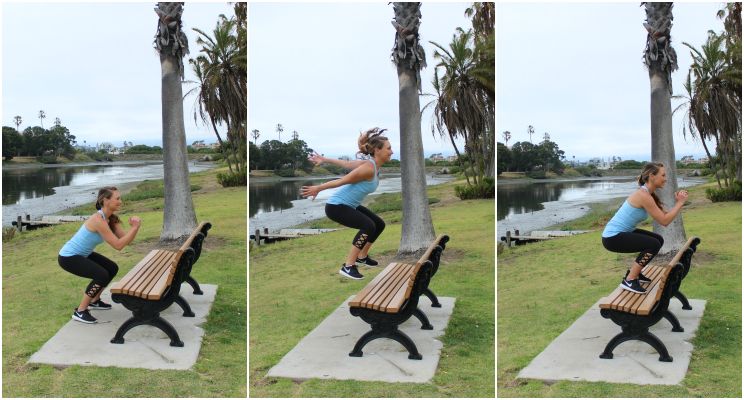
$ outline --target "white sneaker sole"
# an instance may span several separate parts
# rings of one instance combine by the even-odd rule
[[[358,280],[362,280],[363,279],[363,275],[362,277],[355,277],[351,275],[348,274],[342,270],[339,270],[339,274],[350,279]]]

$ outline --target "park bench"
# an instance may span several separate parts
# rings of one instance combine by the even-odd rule
[[[203,241],[211,227],[211,223],[205,222],[200,224],[177,251],[161,249],[153,250],[149,253],[118,282],[114,283],[111,287],[112,300],[123,305],[132,312],[132,316],[120,326],[110,343],[124,344],[124,335],[131,329],[140,325],[150,325],[158,328],[168,335],[171,341],[170,345],[176,347],[182,347],[183,343],[179,337],[174,327],[158,314],[166,309],[175,302],[184,310],[184,316],[193,317],[194,313],[184,298],[179,293],[182,282],[187,282],[192,285],[195,294],[202,294],[198,284],[190,275],[192,267],[200,255]]]
[[[426,295],[431,299],[433,304],[441,307],[435,295],[428,288],[429,281],[438,268],[441,254],[449,237],[441,234],[429,247],[415,264],[392,262],[382,271],[360,292],[349,302],[350,312],[353,316],[357,316],[371,325],[371,330],[360,337],[349,355],[355,357],[361,357],[363,347],[371,341],[380,338],[387,338],[392,339],[404,346],[409,353],[408,359],[423,359],[411,338],[397,328],[414,314],[421,322],[423,329],[429,330],[433,329],[426,316],[418,307],[419,296]]]
[[[600,357],[604,359],[612,359],[614,349],[623,342],[630,340],[640,340],[652,346],[659,355],[659,361],[669,362],[673,361],[665,346],[658,337],[649,331],[650,327],[654,325],[663,318],[667,319],[673,326],[672,331],[677,332],[684,331],[676,317],[668,309],[671,298],[680,295],[684,298],[679,291],[679,287],[684,277],[689,270],[693,253],[700,242],[699,238],[693,237],[688,240],[667,265],[650,265],[645,267],[643,274],[653,281],[642,284],[647,293],[639,294],[617,288],[608,296],[601,299],[599,303],[600,312],[603,317],[611,320],[621,327],[622,331],[610,340]]]

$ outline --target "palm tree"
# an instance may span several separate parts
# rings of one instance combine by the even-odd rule
[[[16,131],[20,132],[19,131],[19,127],[22,123],[22,117],[20,116],[15,116],[14,118],[14,122],[16,126]]]
[[[42,110],[40,110],[38,116],[39,120],[40,119],[41,126],[43,129],[43,119],[46,118],[45,112]]]
[[[648,32],[644,54],[644,63],[648,69],[650,82],[651,94],[650,99],[651,107],[651,160],[662,162],[665,166],[668,182],[663,189],[656,191],[662,202],[668,206],[675,204],[674,193],[678,190],[677,181],[676,162],[673,139],[671,100],[672,87],[671,74],[677,67],[677,55],[671,44],[671,31],[673,16],[672,11],[673,3],[665,3],[645,2],[646,21],[643,25]],[[681,213],[666,227],[654,221],[653,230],[664,238],[664,243],[660,253],[667,253],[678,250],[685,242],[685,233]]]
[[[255,129],[251,131],[251,135],[253,139],[255,145],[256,144],[257,146],[257,140],[260,136],[260,131],[257,129]]]
[[[488,116],[488,105],[486,97],[473,73],[476,66],[475,53],[472,44],[474,35],[470,29],[466,32],[459,27],[447,49],[437,43],[431,42],[436,48],[434,58],[438,60],[437,71],[441,68],[445,71],[440,78],[435,71],[435,78],[439,81],[433,84],[438,93],[434,114],[438,121],[437,128],[445,127],[450,136],[464,138],[470,166],[473,173],[474,183],[478,184],[486,174],[486,165],[490,163],[484,155],[488,153],[489,141],[494,141],[489,135],[485,134],[490,128],[487,122]],[[493,150],[492,142],[489,149]]]
[[[61,126],[61,121],[59,117],[55,117],[54,125],[57,126]]]
[[[298,132],[295,130],[293,130],[293,140],[298,140],[299,136]]]
[[[181,81],[184,70],[182,58],[188,51],[188,41],[182,30],[183,3],[174,3],[158,2],[155,11],[159,18],[154,47],[159,51],[161,66],[162,129],[164,168],[164,190],[163,227],[160,237],[160,241],[171,241],[189,235],[196,225],[196,220],[191,193],[187,160],[187,151],[185,135]]]
[[[527,132],[529,136],[530,142],[531,144],[532,142],[532,136],[534,133],[534,127],[531,125],[528,126],[528,130]]]
[[[279,140],[281,143],[281,133],[282,133],[284,129],[282,125],[283,124],[277,124],[276,129],[277,133],[278,132]]]
[[[200,35],[195,42],[202,46],[201,50],[202,55],[195,60],[202,67],[206,88],[210,93],[209,98],[212,102],[206,110],[213,119],[218,122],[224,122],[227,126],[228,141],[232,152],[237,161],[237,172],[245,171],[246,160],[247,130],[247,58],[245,38],[245,3],[236,3],[234,8],[236,14],[235,18],[228,19],[222,14],[211,36],[198,29],[193,29]]]
[[[417,252],[428,247],[429,243],[434,239],[434,229],[428,204],[423,147],[421,135],[421,119],[419,97],[421,86],[420,70],[426,66],[424,50],[419,42],[419,26],[421,22],[421,3],[393,2],[394,19],[392,23],[396,31],[392,55],[392,59],[397,68],[399,87],[399,113],[401,160],[401,171],[403,210],[402,230],[398,256]]]
[[[511,132],[507,130],[503,132],[502,131],[502,135],[504,139],[505,143],[505,144],[508,148],[508,142],[511,138]]]

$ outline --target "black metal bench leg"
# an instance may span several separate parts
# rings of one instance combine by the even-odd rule
[[[421,329],[424,330],[433,330],[433,326],[430,323],[426,315],[418,308],[413,312],[414,316],[419,319],[419,320],[422,324]]]
[[[374,329],[366,333],[358,340],[349,356],[356,357],[362,357],[363,355],[362,349],[363,349],[365,345],[373,340],[380,338],[388,338],[396,341],[405,347],[409,354],[408,358],[410,359],[421,360],[422,358],[413,341],[404,333],[399,330],[396,327],[391,330],[382,331]]]
[[[442,306],[439,302],[437,296],[428,288],[426,288],[423,293],[425,295],[429,298],[432,303],[431,307],[437,308],[441,308]]]
[[[679,322],[675,315],[668,310],[667,310],[663,313],[663,317],[669,321],[673,326],[672,331],[675,332],[684,332],[684,329]]]
[[[626,332],[622,332],[615,336],[607,345],[604,351],[600,356],[600,358],[607,359],[613,359],[613,350],[619,345],[629,340],[640,340],[652,346],[656,350],[659,355],[659,361],[666,362],[672,362],[673,358],[669,354],[665,346],[658,337],[647,331],[637,334],[633,334]]]
[[[182,308],[184,312],[183,312],[182,316],[187,317],[195,317],[195,315],[187,301],[182,297],[183,296],[178,295],[175,300],[175,304],[176,303]]]
[[[132,328],[142,325],[150,325],[161,329],[171,339],[170,346],[177,347],[183,347],[184,343],[180,339],[174,327],[164,319],[158,315],[156,315],[147,321],[133,316],[123,323],[117,331],[114,338],[109,342],[116,344],[124,344],[124,335]]]
[[[197,283],[195,279],[190,276],[186,279],[187,284],[188,283],[192,286],[193,290],[193,294],[198,295],[203,295],[203,291],[200,288],[199,284]]]
[[[687,310],[692,310],[692,308],[688,300],[684,294],[679,291],[678,291],[673,295],[678,299],[679,299],[683,306],[682,309]]]

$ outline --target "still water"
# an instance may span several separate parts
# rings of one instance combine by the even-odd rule
[[[58,212],[67,208],[95,201],[94,197],[100,187],[138,182],[150,179],[163,179],[163,162],[144,164],[140,162],[119,162],[102,165],[64,166],[33,168],[7,168],[2,170],[2,193],[3,225],[8,225],[19,215],[29,214],[33,218]],[[212,163],[199,163],[189,162],[189,172],[201,171],[213,167]]]
[[[525,233],[568,221],[579,217],[589,211],[589,204],[627,196],[638,187],[636,179],[632,177],[619,177],[615,178],[585,179],[574,181],[560,181],[525,183],[497,182],[497,237],[503,236],[507,230],[513,231],[517,229]],[[683,188],[702,183],[704,180],[678,177],[678,187]]]

